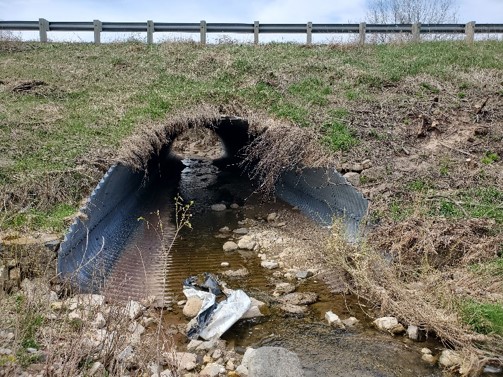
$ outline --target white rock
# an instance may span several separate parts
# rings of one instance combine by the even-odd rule
[[[267,222],[274,222],[277,218],[278,217],[277,213],[274,212],[267,215]]]
[[[338,315],[332,312],[333,311],[329,311],[325,313],[325,318],[327,321],[329,325],[341,328],[344,328],[344,326]]]
[[[122,363],[130,361],[134,358],[134,351],[132,346],[129,345],[123,349],[119,354],[117,357],[117,360]]]
[[[225,373],[225,367],[219,364],[214,363],[210,363],[205,366],[205,368],[200,372],[199,376],[204,377],[216,377],[221,373]]]
[[[422,354],[432,354],[432,351],[428,348],[424,347],[426,348],[422,348],[421,351]]]
[[[263,315],[260,310],[258,306],[252,306],[242,315],[241,319],[249,319],[253,318],[262,317]]]
[[[228,267],[231,265],[227,262],[223,262],[219,265],[222,267]]]
[[[238,209],[239,207],[240,206],[236,203],[232,203],[230,206],[230,208],[234,209]]]
[[[409,325],[407,328],[406,332],[409,339],[414,340],[418,340],[419,336],[419,329],[417,326],[413,325]]]
[[[452,350],[443,350],[439,358],[439,364],[446,368],[448,368],[461,365],[462,361],[462,359],[460,355],[456,352]]]
[[[313,274],[311,271],[305,270],[307,271],[300,271],[296,272],[296,278],[300,280],[308,278],[314,275]]]
[[[138,302],[136,301],[130,300],[127,305],[126,308],[126,312],[128,316],[131,320],[135,319],[142,313],[145,308]]]
[[[88,307],[98,307],[104,305],[105,301],[105,297],[103,295],[93,294],[78,294],[71,298],[67,301],[68,305],[77,304],[77,306]]]
[[[421,359],[426,362],[433,365],[436,361],[436,357],[435,357],[431,354],[422,354],[422,355]]]
[[[178,368],[179,371],[183,370],[190,371],[196,368],[197,364],[197,355],[193,353],[183,352],[177,352],[176,355],[176,360]]]
[[[231,231],[229,227],[227,226],[221,228],[220,227],[219,232],[224,233],[229,233]]]
[[[373,322],[379,330],[383,331],[387,331],[393,334],[398,334],[405,331],[405,328],[398,322],[397,318],[393,317],[382,317],[377,319]]]
[[[249,236],[243,236],[238,242],[238,247],[241,249],[249,250],[253,250],[255,248],[256,244],[256,242]]]
[[[68,319],[71,320],[80,320],[82,319],[81,314],[79,311],[75,310],[68,314]]]
[[[246,228],[238,228],[233,230],[233,233],[240,235],[244,235],[248,234],[249,230]]]
[[[189,351],[193,351],[197,349],[203,342],[203,341],[192,339],[187,346],[187,350]]]
[[[241,365],[237,367],[235,371],[238,375],[240,377],[248,377],[248,370],[245,366]]]
[[[249,271],[245,268],[243,266],[243,268],[236,270],[228,270],[223,272],[222,274],[227,277],[231,277],[235,278],[244,277],[249,275]]]
[[[283,282],[277,284],[273,293],[274,296],[280,296],[280,295],[289,293],[294,292],[296,288],[294,284]]]
[[[199,297],[195,296],[192,296],[188,298],[186,303],[183,309],[183,314],[188,318],[192,318],[196,316],[199,312],[202,306],[202,301]]]
[[[131,333],[130,337],[129,339],[131,344],[135,345],[140,343],[141,337],[141,335],[145,332],[145,328],[140,324],[136,322],[134,322],[129,325],[128,329]]]
[[[345,326],[349,327],[351,327],[353,326],[359,322],[359,320],[354,317],[350,317],[341,321]]]
[[[102,313],[100,312],[98,312],[92,324],[95,328],[100,329],[104,328],[106,325],[106,320]]]
[[[211,356],[214,360],[217,360],[223,356],[223,354],[222,350],[217,348],[216,351],[215,349]]]
[[[261,264],[262,267],[268,269],[275,269],[279,267],[279,266],[278,262],[274,261],[262,261]]]
[[[102,363],[98,361],[95,361],[87,373],[88,376],[93,376],[98,373],[98,375],[103,375],[105,370],[105,369]]]
[[[254,348],[248,347],[246,350],[241,362],[241,366],[243,366],[247,369],[248,368],[250,359],[252,358],[256,350]]]
[[[177,306],[182,307],[186,304],[187,300],[181,300],[177,302]]]
[[[234,362],[234,360],[233,359],[229,359],[226,364],[226,369],[230,371],[234,371],[236,368]]]
[[[232,241],[226,241],[223,246],[223,250],[227,252],[231,252],[237,250],[239,245]]]
[[[225,204],[219,203],[221,204],[215,204],[211,205],[211,209],[214,211],[223,211],[227,209],[225,208],[227,208]]]
[[[355,172],[349,172],[343,175],[350,184],[354,186],[358,186],[360,183],[360,174]]]
[[[363,169],[368,169],[372,167],[372,163],[370,159],[363,160],[361,164]]]

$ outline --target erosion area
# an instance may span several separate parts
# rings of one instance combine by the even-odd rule
[[[143,301],[140,309],[107,303],[106,310],[90,309],[85,316],[126,337],[94,339],[92,345],[75,342],[92,324],[67,314],[82,307],[100,308],[101,298],[75,295],[56,278],[56,248],[82,204],[111,165],[120,162],[141,172],[169,140],[169,132],[177,130],[182,147],[192,153],[214,147],[214,140],[183,139],[184,132],[225,116],[236,116],[248,120],[253,141],[246,152],[251,178],[258,180],[258,192],[274,198],[274,183],[282,171],[300,166],[336,168],[371,201],[362,239],[355,245],[347,242],[337,221],[325,237],[303,236],[304,224],[295,229],[295,218],[285,216],[267,222],[267,213],[260,213],[261,222],[243,224],[252,229],[251,235],[285,231],[305,243],[289,247],[266,245],[265,258],[282,260],[282,279],[301,270],[314,270],[316,279],[326,278],[327,286],[348,298],[365,315],[358,319],[370,323],[378,317],[395,317],[406,328],[412,325],[429,341],[438,339],[451,358],[442,364],[445,372],[471,375],[500,370],[503,365],[503,81],[503,44],[493,40],[470,45],[460,42],[427,42],[414,44],[301,46],[293,44],[241,45],[231,43],[206,46],[189,43],[165,43],[152,46],[132,42],[106,45],[21,43],[3,40],[0,44],[0,246],[2,290],[0,348],[0,365],[4,371],[67,375],[85,373],[94,367],[119,373],[127,362],[126,346],[133,336],[138,340],[135,372],[156,374],[149,363],[177,336],[179,324],[163,327],[162,312]],[[207,350],[206,361],[240,359],[214,344]],[[437,364],[441,348],[420,362]],[[102,348],[92,358],[84,350],[97,344]],[[33,281],[42,281],[42,289],[33,288]],[[140,323],[149,337],[136,330]],[[271,226],[285,220],[284,228]],[[163,355],[166,365],[171,364],[168,355]]]

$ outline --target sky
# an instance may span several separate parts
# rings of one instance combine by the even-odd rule
[[[0,20],[38,20],[38,18],[45,18],[51,21],[90,21],[97,19],[104,21],[141,21],[152,20],[160,22],[198,22],[203,19],[209,22],[240,22],[251,23],[257,20],[263,23],[305,23],[309,21],[316,23],[357,23],[365,20],[367,11],[366,0],[283,0],[232,0],[228,1],[218,0],[146,1],[134,0],[0,0]],[[461,24],[472,20],[481,23],[503,23],[503,0],[458,0],[458,20]],[[65,33],[64,39],[90,40],[90,33]],[[49,33],[50,38],[57,39],[62,37],[62,33]],[[38,33],[32,33],[34,39],[38,37]]]

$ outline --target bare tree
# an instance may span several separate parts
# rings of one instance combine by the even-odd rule
[[[368,0],[368,6],[367,23],[392,24],[433,23],[443,23],[456,22],[457,4],[457,0]]]

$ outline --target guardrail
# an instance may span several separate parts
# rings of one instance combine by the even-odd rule
[[[470,43],[474,41],[475,33],[503,33],[503,24],[477,24],[473,21],[465,24],[368,24],[364,23],[354,24],[314,24],[310,22],[303,24],[262,24],[257,21],[251,24],[243,23],[208,23],[204,20],[198,23],[163,23],[150,20],[146,22],[104,22],[97,20],[90,22],[54,22],[41,18],[37,21],[0,21],[0,30],[19,31],[39,31],[40,41],[44,43],[48,41],[47,32],[51,31],[94,32],[94,44],[100,44],[102,32],[147,32],[147,44],[152,44],[154,32],[200,33],[200,43],[205,45],[207,33],[237,33],[254,34],[254,43],[259,44],[259,34],[306,34],[306,44],[310,45],[312,41],[312,34],[359,34],[359,44],[365,44],[366,34],[411,34],[413,40],[419,41],[421,34],[465,34],[465,40]]]

